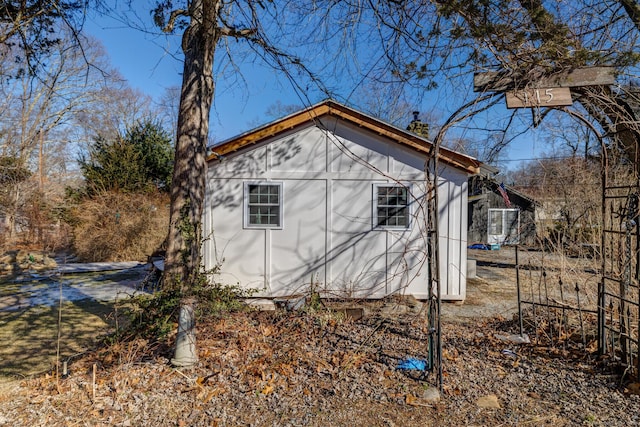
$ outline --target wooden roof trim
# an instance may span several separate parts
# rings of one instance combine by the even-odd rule
[[[419,152],[430,155],[433,145],[414,135],[401,131],[397,128],[332,101],[326,101],[310,109],[299,112],[233,139],[214,148],[215,153],[208,157],[207,161],[216,160],[219,156],[223,156],[259,142],[267,138],[275,136],[298,126],[326,115],[336,116],[377,133],[399,143],[412,148]],[[480,164],[477,160],[445,148],[441,147],[439,151],[441,160],[447,163],[462,169],[472,174],[478,173]]]
[[[360,126],[365,127],[381,135],[389,138],[425,154],[430,155],[433,147],[432,143],[428,143],[416,135],[409,134],[403,135],[398,132],[398,129],[392,126],[351,110],[345,111],[339,109],[331,110],[328,113],[339,116]],[[470,173],[474,174],[479,172],[480,162],[472,158],[440,146],[440,156],[441,160],[452,165],[463,169]]]
[[[218,155],[225,155],[245,147],[259,142],[265,139],[294,128],[315,118],[328,112],[328,105],[321,105],[311,110],[307,110],[282,119],[282,120],[263,127],[222,144],[214,149]],[[207,160],[217,157],[214,155],[209,157]]]

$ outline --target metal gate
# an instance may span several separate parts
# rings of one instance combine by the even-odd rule
[[[598,342],[596,326],[599,277],[590,266],[589,257],[583,258],[573,256],[561,250],[549,251],[541,248],[533,251],[522,251],[516,245],[516,276],[520,325],[520,335],[527,333],[535,344],[565,350],[571,349],[593,353],[597,351]]]
[[[587,257],[568,256],[563,249],[553,254],[542,248],[523,262],[519,260],[516,246],[516,270],[521,334],[527,331],[538,344],[566,348],[570,346],[592,354],[596,353],[623,368],[623,375],[640,379],[640,359],[639,355],[640,325],[640,180],[637,170],[640,164],[618,159],[607,164],[606,159],[602,167],[602,193],[600,226],[597,231],[600,236],[600,245],[592,250],[588,257],[593,261],[588,265],[583,262]]]
[[[640,291],[639,286],[640,270],[640,228],[638,224],[638,210],[640,190],[637,173],[622,166],[610,169],[604,167],[603,178],[603,188],[602,213],[603,217],[602,250],[602,279],[599,285],[598,320],[599,353],[610,357],[624,368],[626,373],[636,377],[640,371],[640,361],[638,357],[638,349],[640,325]]]

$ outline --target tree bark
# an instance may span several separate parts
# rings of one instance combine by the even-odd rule
[[[214,93],[213,64],[215,49],[220,37],[217,21],[221,3],[214,0],[197,0],[191,2],[188,12],[190,23],[183,35],[182,46],[185,56],[178,118],[174,168],[171,187],[170,222],[165,263],[165,286],[180,286],[183,293],[189,293],[199,276],[201,265],[200,249],[202,241],[202,217],[204,201],[206,176],[206,151],[209,129],[209,116]]]
[[[640,3],[635,0],[619,0],[619,2],[624,8],[629,17],[634,24],[637,29],[640,30]]]

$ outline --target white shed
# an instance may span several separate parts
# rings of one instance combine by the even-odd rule
[[[204,225],[204,263],[207,270],[219,266],[215,280],[261,290],[255,296],[278,297],[305,294],[312,289],[328,297],[380,298],[395,293],[411,294],[420,300],[428,297],[425,163],[432,144],[426,139],[329,100],[213,146],[209,157]],[[438,189],[440,276],[443,299],[461,300],[465,299],[467,251],[467,183],[469,175],[478,172],[478,160],[441,147]]]

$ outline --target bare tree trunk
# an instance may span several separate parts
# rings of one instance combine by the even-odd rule
[[[175,159],[171,190],[170,223],[167,246],[165,273],[165,286],[180,286],[183,293],[188,294],[200,272],[200,249],[202,237],[202,220],[206,175],[206,148],[208,139],[209,117],[214,92],[213,69],[213,61],[216,45],[220,36],[216,23],[221,2],[213,0],[192,0],[189,10],[190,24],[183,35],[182,46],[185,55],[183,77],[178,117]]]
[[[7,213],[8,237],[9,242],[13,240],[17,233],[16,224],[17,214],[20,195],[20,191],[18,187],[19,183],[15,183],[15,188],[10,197],[10,207]]]
[[[635,0],[619,0],[619,2],[624,8],[629,17],[632,21],[638,30],[640,30],[640,3]]]

